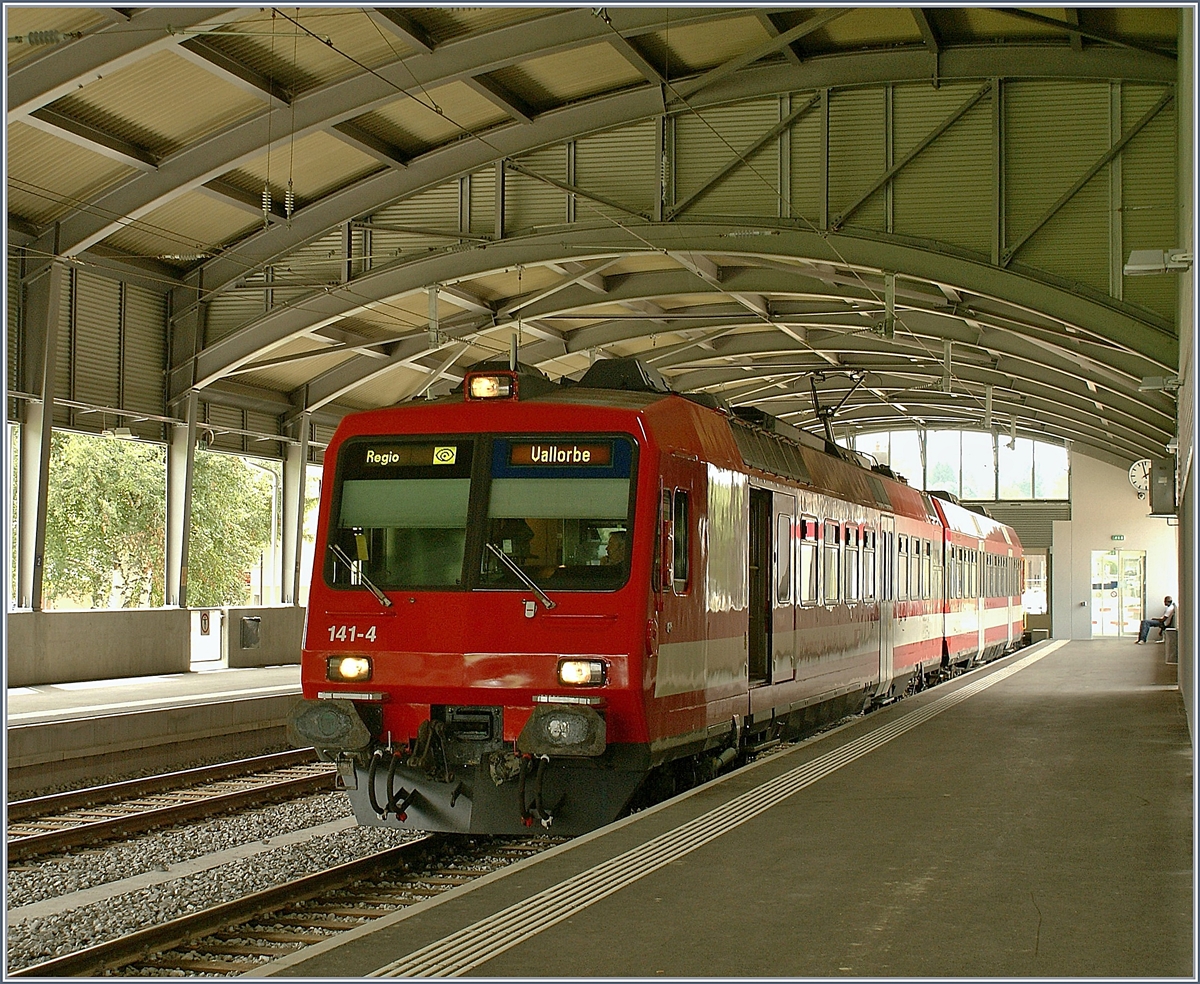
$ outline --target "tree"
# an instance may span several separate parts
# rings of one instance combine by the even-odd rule
[[[189,607],[204,607],[246,603],[249,599],[249,586],[245,577],[271,539],[271,497],[274,493],[269,479],[235,456],[196,450],[193,478],[187,600]]]
[[[89,600],[93,607],[108,607],[115,583],[123,607],[135,607],[163,597],[165,506],[165,448],[147,443],[109,440],[54,432],[51,442],[43,591],[48,601],[71,599]]]
[[[164,559],[166,484],[165,447],[143,442],[114,440],[55,432],[52,438],[44,568],[44,594],[49,604],[77,599],[99,608],[108,607],[115,590],[122,608],[162,603],[165,599]],[[197,451],[193,476],[188,602],[192,607],[236,604],[248,601],[246,574],[270,539],[271,481],[235,456]]]

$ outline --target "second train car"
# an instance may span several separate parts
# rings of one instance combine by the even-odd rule
[[[629,359],[597,362],[576,385],[557,384],[529,367],[477,365],[454,396],[347,416],[328,446],[302,659],[303,694],[289,721],[292,738],[335,762],[359,823],[458,832],[519,833],[534,824],[576,834],[611,821],[647,797],[712,776],[737,759],[1016,647],[1023,636],[1020,542],[1012,529],[947,499],[928,495],[847,451],[754,411],[729,411],[712,399],[674,394],[659,374]]]

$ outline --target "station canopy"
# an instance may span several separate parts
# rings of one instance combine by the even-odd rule
[[[9,419],[52,378],[55,425],[91,431],[120,424],[151,440],[193,412],[215,447],[275,454],[304,427],[316,450],[347,412],[449,393],[470,364],[510,353],[553,377],[579,377],[597,359],[642,357],[680,391],[705,391],[817,432],[813,385],[838,434],[903,427],[991,429],[1065,443],[1114,464],[1162,454],[1176,432],[1177,278],[1125,275],[1129,252],[1177,247],[1177,8],[787,7],[64,7],[6,6]],[[47,268],[61,267],[54,297],[37,299],[34,285]],[[36,352],[53,351],[55,371],[37,374]]]

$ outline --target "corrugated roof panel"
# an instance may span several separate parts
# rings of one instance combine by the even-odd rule
[[[980,7],[937,7],[931,11],[936,31],[943,42],[956,44],[1022,40],[1059,40],[1065,44],[1067,39],[1062,30],[1053,26],[1040,24],[999,10]],[[1066,22],[1064,8],[1038,8],[1037,13]]]
[[[471,232],[487,235],[493,235],[495,231],[495,169],[494,167],[472,173],[469,177],[469,224]]]
[[[73,7],[69,8],[34,5],[27,6],[5,5],[6,38],[23,37],[34,31],[86,32],[109,23],[110,19],[96,9]],[[7,41],[6,55],[9,71],[35,55],[44,53],[49,49],[44,46],[20,42]]]
[[[303,351],[322,352],[326,353],[240,374],[234,379],[241,384],[260,387],[282,393],[287,393],[301,386],[318,375],[333,368],[350,359],[358,357],[358,353],[344,350],[328,353],[329,345],[316,344],[309,338],[274,349],[263,360],[276,359]]]
[[[264,102],[170,51],[161,51],[117,70],[52,103],[53,109],[163,157],[205,136],[264,109]]]
[[[7,256],[6,311],[6,373],[7,387],[10,391],[24,389],[21,379],[20,360],[22,343],[20,332],[23,294],[21,280],[21,255],[19,250],[10,249]],[[10,400],[7,409],[10,419],[18,419],[14,400]]]
[[[651,215],[659,192],[659,169],[654,120],[648,122],[578,139],[575,154],[575,184],[583,189]],[[588,222],[606,215],[621,219],[624,213],[601,204],[576,197],[576,221]]]
[[[792,126],[790,133],[791,216],[806,220],[807,227],[817,228],[820,224],[822,187],[821,179],[824,148],[822,141],[822,116],[821,107],[819,103]],[[792,93],[791,99],[793,110],[811,99],[811,93]]]
[[[163,294],[132,284],[124,284],[124,293],[123,402],[125,408],[158,415],[164,414],[164,371],[166,367],[166,299]],[[127,422],[143,438],[162,438],[162,425],[155,421]]]
[[[223,292],[204,305],[204,344],[208,345],[234,332],[266,312],[263,291],[252,288],[233,288]]]
[[[457,139],[469,133],[478,133],[511,118],[508,114],[464,83],[456,82],[416,94],[412,97],[404,96],[380,108],[355,119],[354,123],[414,156],[433,146]]]
[[[922,42],[922,35],[908,7],[871,6],[854,9],[834,20],[823,28],[800,40],[799,47],[806,53],[820,51],[829,48],[902,45]]]
[[[70,399],[74,398],[72,369],[75,343],[72,328],[74,324],[74,285],[79,269],[70,268],[62,279],[59,310],[55,371],[55,396],[59,399]],[[72,411],[67,407],[56,404],[52,413],[54,425],[68,426],[72,419]]]
[[[397,366],[351,390],[345,397],[339,398],[339,402],[366,407],[389,406],[396,403],[405,402],[421,390],[429,380],[429,373],[406,366]],[[449,357],[449,350],[443,349],[439,354],[442,358]]]
[[[742,17],[734,17],[714,23],[708,22],[681,26],[657,33],[641,35],[637,38],[637,48],[669,79],[677,79],[707,68],[714,67],[768,40],[769,33],[754,14]]]
[[[278,8],[279,13],[272,17],[272,8],[244,18],[232,25],[207,33],[205,39],[223,52],[243,62],[260,74],[276,80],[291,92],[301,92],[361,73],[362,69],[355,61],[374,69],[409,55],[414,51],[398,35],[375,24],[361,7],[333,8]],[[296,27],[288,17],[297,19],[303,28]]]
[[[1090,6],[1078,8],[1081,25],[1092,29],[1130,40],[1144,41],[1173,50],[1177,45],[1182,5],[1174,6],[1129,5],[1124,7],[1094,7]]]
[[[510,233],[542,226],[564,224],[567,220],[567,194],[558,188],[523,174],[508,172],[505,176],[505,231]],[[560,145],[521,157],[519,163],[541,175],[565,182],[567,178],[565,147]]]
[[[747,159],[744,152],[780,121],[778,99],[770,98],[728,106],[712,107],[697,115],[681,115],[676,122],[675,200],[681,201],[702,187],[732,159],[742,159],[741,163],[688,207],[685,214],[779,215],[779,194],[778,140],[772,140]]]
[[[7,130],[8,210],[38,225],[55,221],[83,202],[136,173],[135,169],[17,121],[9,124]]]
[[[829,151],[829,213],[832,220],[874,184],[878,177],[886,170],[884,89],[879,88],[863,90],[839,91],[830,94]],[[847,219],[846,226],[879,230],[884,229],[884,195],[881,188]]]
[[[341,228],[335,228],[309,243],[293,251],[273,264],[273,282],[282,286],[274,292],[278,295],[289,287],[299,287],[302,294],[317,288],[341,282],[344,262]],[[277,297],[276,305],[282,301]]]
[[[73,365],[74,399],[98,406],[117,407],[120,402],[121,347],[120,342],[120,284],[116,281],[101,277],[81,270],[76,279]]]
[[[383,167],[378,161],[326,132],[314,132],[295,141],[294,146],[282,147],[254,159],[234,171],[226,173],[222,178],[258,197],[269,172],[275,203],[280,206],[290,177],[293,182],[298,206],[354,181]]]
[[[240,237],[262,222],[239,207],[224,204],[201,192],[193,191],[175,198],[142,218],[124,226],[105,240],[108,244],[137,255],[162,257],[166,262],[195,263],[195,255],[212,252],[223,244]]]
[[[429,31],[439,43],[495,29],[512,24],[526,22],[546,15],[545,9],[497,6],[493,7],[437,7],[413,8],[409,14]]]
[[[987,254],[991,253],[993,193],[992,98],[985,96],[894,178],[894,231],[905,235],[926,238]],[[939,89],[923,84],[895,87],[893,103],[894,160],[900,160],[944,120],[957,111],[978,88],[976,84],[944,84]]]
[[[533,265],[522,268],[520,272],[516,270],[508,270],[488,276],[472,279],[466,286],[472,294],[488,302],[505,302],[517,296],[537,292],[553,286],[562,280],[562,276],[541,265]]]
[[[418,194],[401,202],[383,209],[372,216],[371,249],[376,265],[393,262],[399,257],[408,258],[453,245],[456,240],[396,231],[405,228],[418,228],[451,232],[457,230],[459,217],[459,183],[455,180]]]
[[[1165,249],[1180,245],[1176,226],[1177,204],[1176,101],[1166,107],[1122,151],[1122,239],[1126,256],[1134,249]],[[1123,299],[1142,306],[1174,320],[1176,310],[1178,287],[1175,276],[1139,276],[1123,278]],[[1126,130],[1138,122],[1162,95],[1162,88],[1127,84],[1122,87],[1122,131]]]
[[[1110,147],[1110,89],[1106,83],[1050,82],[1013,82],[1005,85],[1006,139],[1007,245],[1016,244],[1044,214]],[[1108,291],[1108,170],[1107,166],[1024,245],[1012,261]]]
[[[610,44],[601,43],[524,61],[513,66],[491,73],[490,77],[540,111],[590,96],[644,82],[644,76]]]

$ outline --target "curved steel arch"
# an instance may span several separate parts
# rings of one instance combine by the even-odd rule
[[[894,271],[911,278],[954,285],[974,284],[969,293],[998,301],[1085,332],[1170,371],[1177,343],[1173,334],[1112,304],[1102,304],[987,264],[856,235],[775,230],[761,238],[770,244],[757,250],[758,239],[728,239],[729,226],[690,226],[677,223],[639,227],[637,235],[617,239],[609,229],[568,229],[556,234],[517,238],[481,247],[443,254],[370,272],[338,287],[320,291],[268,313],[200,351],[195,358],[195,385],[200,388],[285,342],[338,319],[434,285],[457,283],[507,268],[561,260],[566,246],[578,250],[569,259],[637,252],[717,254],[743,253],[874,271]],[[171,397],[176,398],[192,384],[192,361],[173,367]],[[531,318],[563,304],[559,295],[523,315]],[[696,277],[692,293],[725,291]]]

